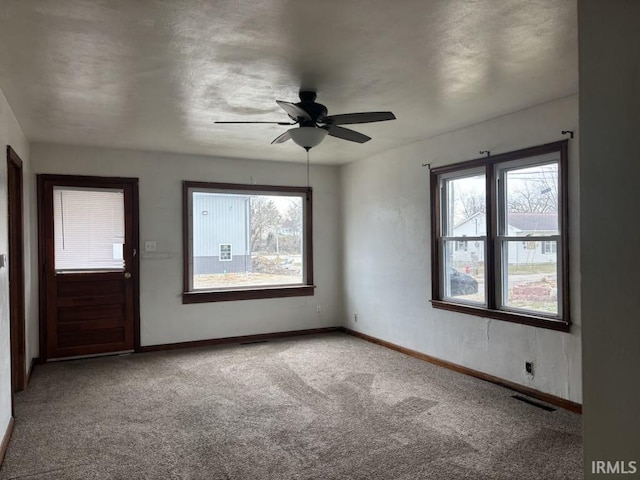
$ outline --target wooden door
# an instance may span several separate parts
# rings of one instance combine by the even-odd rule
[[[79,356],[131,351],[139,345],[138,294],[138,262],[137,179],[48,175],[38,175],[40,215],[40,251],[43,262],[41,289],[44,299],[44,321],[40,323],[44,336],[41,340],[41,351],[46,351],[46,360]]]
[[[25,342],[25,312],[24,261],[23,182],[22,161],[14,150],[8,145],[7,152],[8,217],[9,222],[8,226],[9,238],[8,252],[9,256],[10,326],[11,352],[11,368],[12,392],[22,391],[26,385]]]

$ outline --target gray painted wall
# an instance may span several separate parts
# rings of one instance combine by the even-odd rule
[[[231,273],[237,273],[252,272],[252,260],[250,255],[239,255],[233,254],[232,260],[228,261],[224,260],[220,260],[220,256],[209,256],[193,257],[193,272],[195,275],[208,274]]]
[[[140,200],[140,241],[156,240],[158,252],[141,254],[140,269],[141,344],[148,345],[335,326],[342,322],[342,279],[335,253],[341,250],[339,213],[340,199],[338,166],[311,166],[314,209],[313,222],[315,295],[311,297],[297,297],[185,305],[181,304],[182,282],[182,180],[210,182],[302,186],[306,186],[306,165],[301,163],[285,163],[133,151],[35,143],[31,147],[33,167],[37,173],[49,173],[133,177],[139,178]]]
[[[640,310],[640,222],[639,218],[640,192],[640,2],[633,0],[579,0],[580,97],[581,193],[582,296],[584,363],[584,407],[583,411],[585,478],[640,478]],[[591,474],[591,461],[636,461],[637,473],[633,475],[610,476]]]
[[[578,142],[571,142],[569,149],[570,208],[571,299],[573,327],[570,334],[434,309],[429,302],[431,289],[429,171],[420,164],[429,163],[434,167],[476,158],[479,150],[490,150],[496,154],[560,140],[562,130],[575,130],[578,122],[578,97],[574,96],[535,107],[387,152],[372,158],[344,165],[342,175],[345,299],[345,323],[347,327],[399,345],[577,402],[581,402],[581,322],[580,307]],[[535,361],[536,377],[529,379],[524,370],[525,361]]]

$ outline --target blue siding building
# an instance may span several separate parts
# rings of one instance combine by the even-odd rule
[[[250,221],[250,196],[209,193],[194,193],[192,209],[193,215],[193,236],[192,243],[194,264],[193,269],[194,274],[228,273],[251,272]]]

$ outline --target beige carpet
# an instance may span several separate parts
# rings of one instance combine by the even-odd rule
[[[27,391],[17,396],[15,429],[0,478],[51,479],[399,479],[549,480],[582,478],[580,416],[560,409],[551,413],[512,398],[513,392],[477,379],[461,375],[344,334],[337,333],[252,344],[71,361],[38,366]]]

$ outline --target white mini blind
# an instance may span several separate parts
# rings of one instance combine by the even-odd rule
[[[124,191],[116,189],[54,187],[53,193],[54,201],[54,221],[55,265],[56,271],[100,270],[124,270],[123,248],[125,233],[124,206]]]

